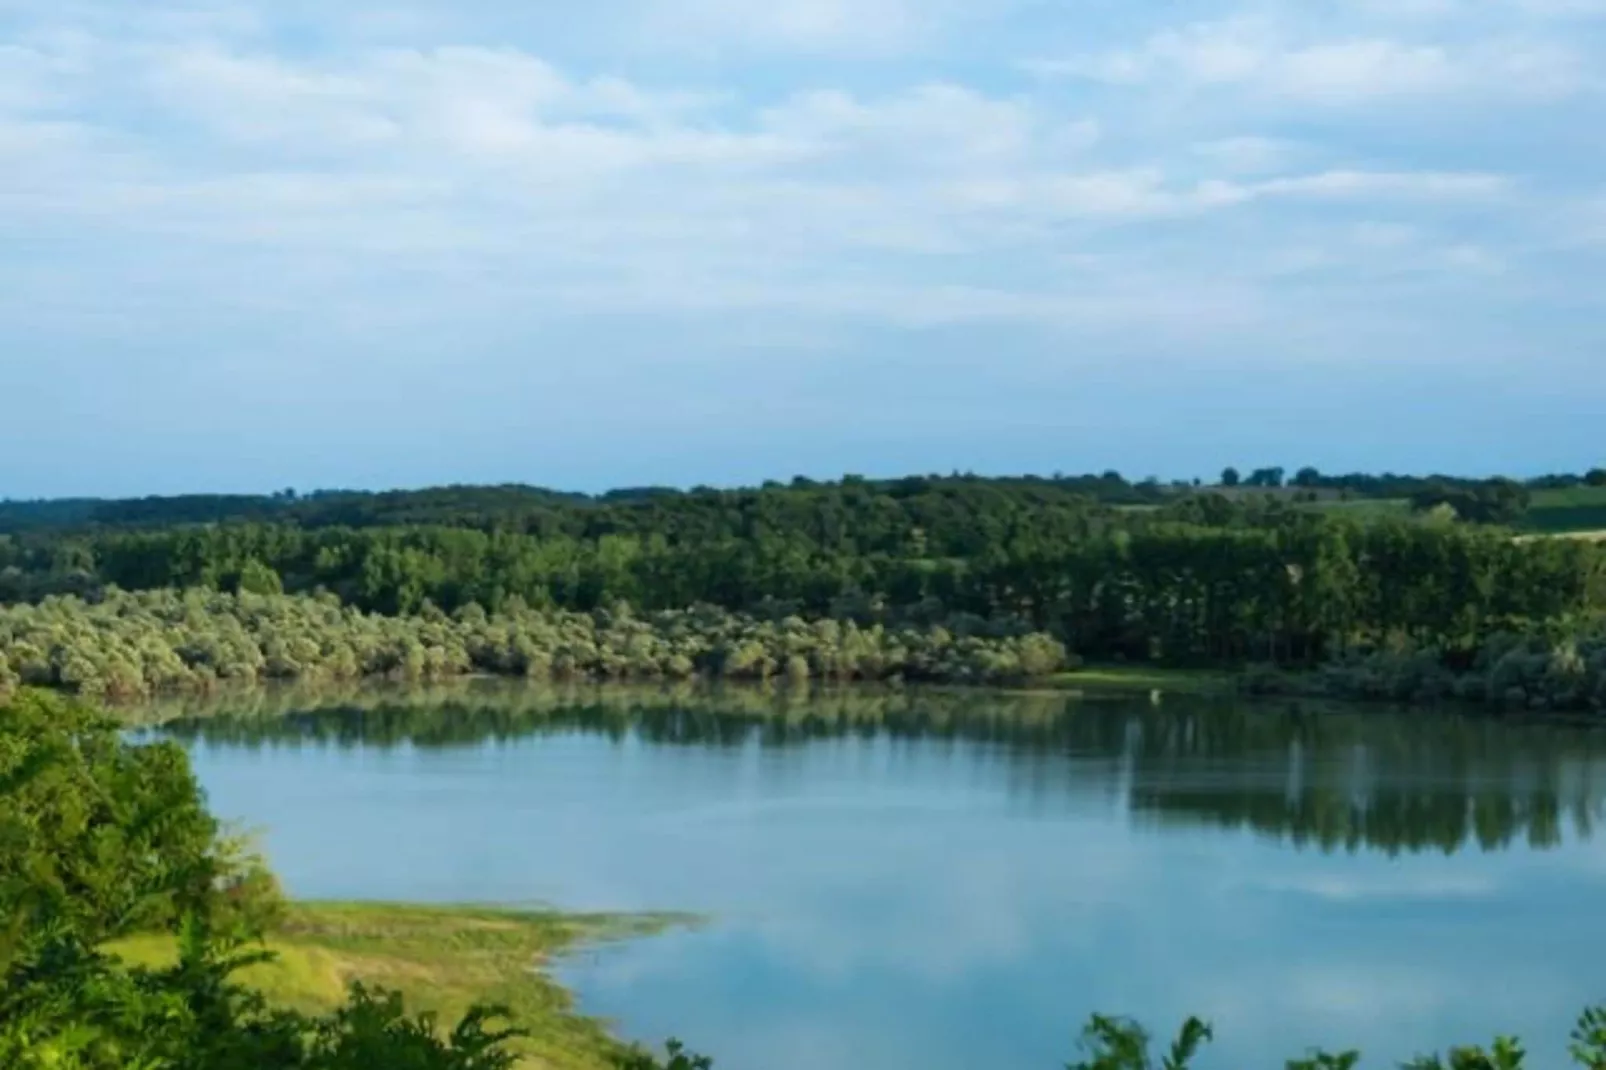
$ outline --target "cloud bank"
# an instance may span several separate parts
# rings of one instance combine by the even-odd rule
[[[462,3],[169,0],[133,8],[106,0],[0,0],[0,353],[21,386],[63,400],[67,419],[116,407],[61,386],[60,373],[133,387],[162,375],[186,398],[220,388],[277,405],[263,362],[351,394],[382,380],[401,392],[450,338],[478,374],[526,376],[547,345],[614,351],[619,379],[682,375],[708,398],[725,377],[775,374],[774,391],[817,415],[810,391],[851,362],[893,376],[887,332],[982,331],[1004,385],[1067,374],[1047,353],[1076,353],[1077,368],[1122,366],[1135,351],[1182,368],[1443,366],[1446,352],[1486,369],[1540,361],[1550,375],[1573,375],[1599,353],[1601,333],[1587,313],[1605,257],[1606,152],[1591,134],[1606,110],[1606,11],[1594,0],[1338,0],[1172,5],[880,0],[607,0],[558,14],[493,0]],[[754,371],[778,350],[801,371]]]

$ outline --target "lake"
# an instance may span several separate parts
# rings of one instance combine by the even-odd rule
[[[1563,1063],[1567,1031],[1583,1004],[1606,996],[1606,853],[1591,835],[1606,783],[1606,737],[1583,729],[1507,724],[1419,712],[1338,711],[1157,696],[1125,699],[907,692],[802,696],[753,693],[539,692],[486,687],[439,694],[363,694],[176,720],[161,730],[185,742],[217,812],[263,829],[270,859],[296,897],[554,905],[577,910],[680,910],[707,915],[706,926],[580,953],[558,968],[586,1011],[614,1019],[623,1035],[655,1044],[672,1034],[715,1057],[719,1070],[1058,1068],[1074,1056],[1079,1028],[1091,1011],[1133,1015],[1163,1033],[1194,1012],[1218,1027],[1203,1067],[1277,1066],[1312,1045],[1361,1047],[1378,1067],[1445,1044],[1519,1032],[1541,1066]]]

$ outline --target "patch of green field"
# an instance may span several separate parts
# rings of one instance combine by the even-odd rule
[[[1532,494],[1529,510],[1517,525],[1519,530],[1533,534],[1559,534],[1578,535],[1606,532],[1606,487],[1577,487],[1537,491]],[[1310,503],[1305,507],[1355,517],[1380,519],[1405,517],[1411,514],[1410,502],[1405,499],[1360,499],[1342,500],[1332,498]]]
[[[571,995],[542,968],[555,956],[583,944],[646,935],[691,919],[665,916],[636,917],[567,915],[551,912],[361,903],[305,903],[292,905],[288,921],[267,943],[277,960],[242,971],[241,978],[278,1004],[312,1013],[328,1012],[344,1000],[347,983],[358,979],[402,991],[410,1009],[435,1011],[445,1025],[455,1022],[475,1001],[508,1005],[517,1024],[532,1034],[517,1045],[525,1070],[602,1070],[619,1047],[602,1021],[577,1014]],[[111,950],[136,964],[159,965],[173,961],[177,951],[172,937],[138,937],[113,944]]]
[[[277,956],[274,961],[242,970],[237,976],[239,980],[262,993],[273,1003],[310,1014],[326,1012],[344,1000],[347,980],[363,976],[345,969],[349,964],[327,949],[274,940],[268,946]],[[111,945],[112,951],[131,964],[158,967],[171,966],[176,956],[175,941],[170,935],[133,937]]]
[[[1222,694],[1237,691],[1238,675],[1230,671],[1182,669],[1143,665],[1106,665],[1085,667],[1056,674],[1048,679],[1048,686],[1058,689],[1114,692],[1127,691],[1145,692],[1152,691],[1192,694]]]
[[[1581,484],[1576,486],[1538,490],[1534,491],[1531,497],[1531,504],[1536,507],[1544,507],[1599,506],[1606,505],[1606,486],[1593,486]]]
[[[1597,530],[1555,531],[1521,534],[1516,536],[1516,541],[1523,542],[1541,539],[1565,539],[1595,542],[1606,542],[1606,528]]]
[[[1524,531],[1545,534],[1568,534],[1606,530],[1606,487],[1577,486],[1535,492],[1532,496],[1530,507],[1520,526]]]
[[[1403,517],[1411,512],[1410,502],[1405,499],[1351,499],[1347,500],[1334,498],[1311,503],[1310,507],[1324,511],[1340,512],[1348,516],[1368,518]]]

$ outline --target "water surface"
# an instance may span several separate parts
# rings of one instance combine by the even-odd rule
[[[279,716],[271,711],[179,721],[166,730],[187,742],[217,812],[265,829],[270,857],[295,896],[553,904],[584,910],[686,910],[710,915],[707,927],[579,954],[559,970],[588,1011],[615,1019],[624,1035],[655,1042],[672,1034],[715,1056],[720,1070],[1056,1068],[1074,1055],[1077,1029],[1091,1010],[1134,1015],[1161,1028],[1197,1012],[1219,1028],[1206,1067],[1275,1066],[1313,1044],[1363,1047],[1376,1067],[1452,1042],[1520,1032],[1541,1065],[1562,1063],[1567,1030],[1582,1004],[1605,996],[1606,855],[1590,835],[1606,779],[1606,739],[1579,729],[1523,727],[1421,714],[1337,713],[1204,702],[917,694],[788,697],[489,691],[363,699]]]

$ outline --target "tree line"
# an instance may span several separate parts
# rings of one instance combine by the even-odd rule
[[[635,614],[626,605],[587,613],[532,609],[511,602],[495,615],[470,602],[450,615],[436,609],[403,618],[365,613],[329,597],[162,590],[136,593],[118,592],[92,603],[73,597],[50,598],[39,604],[0,608],[0,693],[20,686],[53,687],[99,697],[126,699],[226,684],[297,680],[341,681],[377,677],[417,681],[486,674],[542,680],[683,680],[695,677],[738,680],[909,681],[985,684],[1047,676],[1067,665],[1065,647],[1047,635],[973,618],[952,618],[944,625],[861,626],[852,621],[759,618],[708,608]]]
[[[1327,498],[1417,500],[1510,487],[1522,492],[1606,485],[1606,467],[1577,474],[1558,473],[1524,480],[1385,473],[1326,474],[1309,465],[1292,472],[1274,465],[1242,471],[1230,466],[1214,480],[1131,479],[1114,470],[1076,475],[985,477],[961,473],[873,479],[850,475],[834,481],[816,481],[803,477],[739,489],[646,487],[620,489],[594,495],[521,485],[439,487],[392,491],[322,490],[302,495],[289,489],[269,494],[198,494],[122,499],[0,500],[0,533],[167,527],[198,524],[273,522],[309,528],[432,524],[595,538],[601,533],[661,531],[706,523],[710,516],[735,513],[769,515],[828,512],[845,507],[861,513],[895,512],[911,501],[940,509],[953,502],[971,510],[1012,503],[1094,503],[1106,506],[1158,506],[1209,490],[1300,491]],[[862,530],[865,515],[857,515],[854,527]]]
[[[1313,695],[1352,700],[1429,704],[1451,701],[1476,704],[1503,711],[1606,712],[1606,626],[1597,621],[1553,625],[1539,631],[1506,631],[1489,636],[1470,654],[1448,658],[1444,647],[1403,641],[1382,649],[1350,652],[1323,665],[1318,672],[1293,674],[1271,666],[1255,666],[1240,680],[1244,690],[1257,695]]]
[[[591,496],[520,485],[437,487],[403,492],[321,491],[301,496],[289,490],[271,495],[187,495],[137,499],[0,502],[0,533],[160,527],[235,522],[278,522],[304,527],[363,527],[426,524],[583,537],[618,531],[697,529],[704,532],[735,517],[742,522],[773,523],[808,515],[853,512],[860,528],[871,513],[889,511],[995,508],[1014,504],[1155,504],[1169,495],[1157,483],[1133,485],[1112,471],[1101,476],[989,478],[959,475],[873,480],[852,476],[826,483],[799,477],[784,485],[773,481],[754,488],[629,488]]]
[[[1216,523],[1196,505],[1190,519],[1142,517],[1116,525],[1070,511],[1054,521],[985,514],[966,517],[968,534],[938,546],[922,528],[903,529],[900,540],[866,549],[844,532],[756,531],[745,537],[606,534],[590,540],[438,527],[300,529],[281,525],[243,525],[150,532],[114,532],[31,545],[0,542],[0,601],[25,602],[66,591],[94,602],[109,590],[206,589],[249,594],[326,593],[367,612],[399,617],[476,606],[496,614],[511,606],[584,613],[624,603],[648,613],[705,605],[767,618],[835,619],[869,625],[979,617],[999,627],[1048,632],[1081,658],[1234,665],[1257,662],[1303,667],[1397,644],[1440,650],[1451,668],[1464,670],[1491,636],[1506,632],[1560,637],[1606,608],[1606,548],[1585,540],[1514,540],[1502,532],[1449,523],[1370,520],[1284,510],[1255,523]]]

